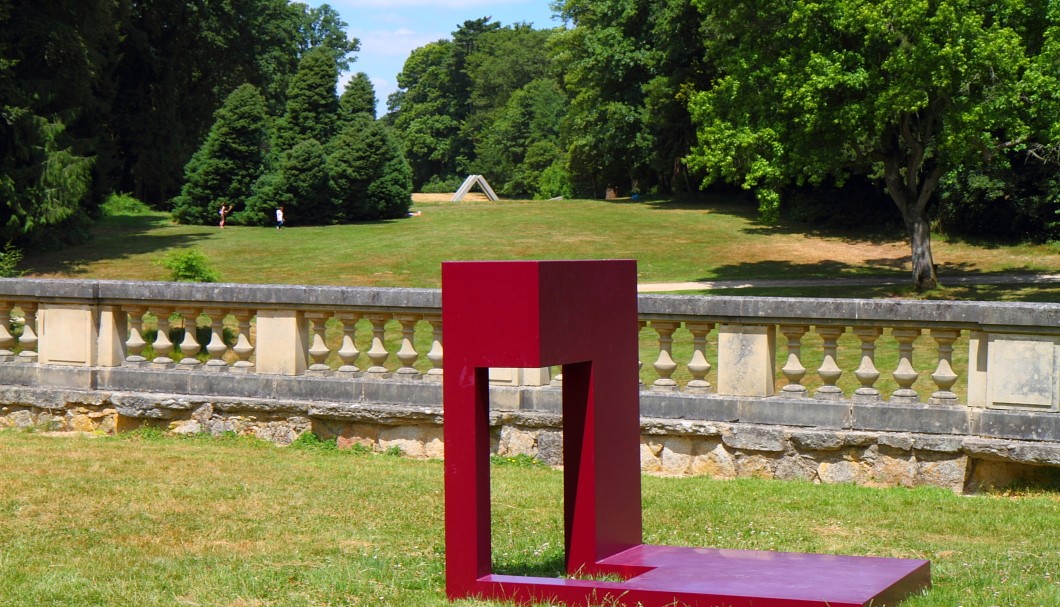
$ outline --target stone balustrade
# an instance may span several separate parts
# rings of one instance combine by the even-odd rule
[[[247,407],[266,417],[292,415],[299,431],[327,420],[353,422],[357,405],[394,412],[385,424],[434,425],[440,403],[444,343],[439,290],[296,286],[17,279],[0,279],[0,390],[0,428],[5,414],[50,411],[49,399],[94,402],[83,413],[102,417],[111,402],[115,419],[107,429],[151,419],[177,425],[194,414],[186,399],[210,404],[210,411]],[[640,295],[642,408],[644,418],[775,428],[807,428],[833,432],[940,435],[990,441],[1040,441],[1057,451],[1014,459],[1024,465],[1060,465],[1060,305],[1055,304]],[[549,427],[537,417],[559,410],[559,369],[491,370],[493,407],[503,415],[530,415],[534,427]],[[646,422],[646,426],[679,433],[680,423]],[[996,444],[976,448],[974,441],[956,449],[986,449],[998,460]],[[733,449],[755,450],[754,444],[732,438]]]

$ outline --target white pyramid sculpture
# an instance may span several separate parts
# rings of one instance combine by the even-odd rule
[[[469,175],[462,184],[458,190],[453,196],[451,201],[460,201],[471,189],[477,183],[490,201],[498,201],[499,199],[491,187],[482,175]]]

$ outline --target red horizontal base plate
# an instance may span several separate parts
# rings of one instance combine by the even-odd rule
[[[600,570],[635,574],[622,582],[488,575],[477,580],[477,594],[483,597],[527,602],[552,600],[571,605],[583,605],[601,603],[649,607],[877,607],[894,605],[904,597],[930,587],[930,561],[902,559],[640,545],[598,562]]]

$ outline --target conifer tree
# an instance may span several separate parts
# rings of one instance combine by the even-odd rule
[[[411,204],[412,182],[411,170],[398,142],[386,126],[363,117],[342,130],[329,145],[328,167],[337,221],[344,222],[371,219],[397,218],[406,215]]]
[[[336,96],[337,70],[333,53],[324,47],[316,47],[307,51],[300,60],[298,69],[288,88],[285,112],[277,127],[276,152],[283,153],[306,139],[315,139],[321,142],[330,140],[335,133],[338,110],[338,100]]]
[[[244,84],[234,90],[215,114],[215,121],[205,141],[185,167],[185,184],[180,195],[173,200],[173,215],[181,223],[209,224],[214,222],[222,203],[235,206],[236,212],[243,208],[252,192],[252,188],[262,171],[266,121],[266,103],[257,88],[249,84]]]
[[[374,88],[367,74],[360,72],[348,81],[339,100],[340,120],[347,121],[359,113],[368,114],[372,119],[376,118],[376,107],[377,101]]]

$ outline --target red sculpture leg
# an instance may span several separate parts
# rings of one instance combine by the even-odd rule
[[[635,261],[614,261],[470,262],[443,263],[443,325],[446,331],[443,384],[445,459],[446,588],[449,598],[477,596],[521,601],[554,600],[577,606],[610,600],[620,605],[716,607],[882,607],[930,585],[928,561],[642,545],[639,455],[639,406]],[[488,368],[563,366],[564,511],[566,567],[571,574],[617,573],[625,582],[493,575],[491,563],[489,468]]]

